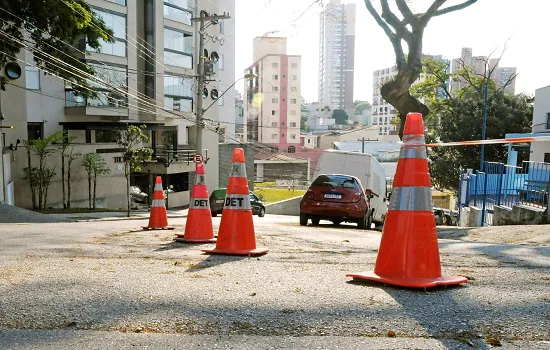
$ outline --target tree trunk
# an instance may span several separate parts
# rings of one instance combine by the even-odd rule
[[[130,201],[131,203],[130,196],[130,185],[129,174],[127,174],[126,177],[126,185],[127,203],[127,217],[130,217]]]
[[[93,208],[95,211],[96,207],[96,195],[97,179],[97,175],[94,174],[93,183]]]
[[[92,182],[91,173],[88,173],[88,179],[89,199],[89,209],[92,209]]]
[[[32,172],[31,151],[31,147],[27,144],[26,148],[28,160],[27,164],[29,173],[29,183],[31,191],[32,201],[32,205],[33,209],[37,209],[36,196],[36,189],[33,176],[32,177]]]
[[[410,95],[409,89],[414,82],[420,75],[421,67],[420,65],[420,69],[417,67],[407,67],[399,72],[395,77],[395,78],[381,87],[381,94],[384,99],[399,111],[399,115],[398,116],[400,120],[399,127],[399,135],[402,139],[406,115],[411,112],[420,112],[425,118],[429,113],[429,108],[414,97]]]
[[[67,209],[70,209],[71,207],[71,162],[70,159],[67,165]]]
[[[62,194],[63,208],[66,209],[67,209],[66,195],[65,176],[65,157],[64,152],[61,156],[61,169],[62,189]]]

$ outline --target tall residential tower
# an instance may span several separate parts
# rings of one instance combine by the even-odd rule
[[[328,105],[333,109],[343,109],[349,112],[353,112],[354,68],[355,40],[355,28],[356,4],[342,4],[340,0],[331,0],[324,11],[320,15],[320,39],[319,62],[319,76],[318,99],[321,104]]]

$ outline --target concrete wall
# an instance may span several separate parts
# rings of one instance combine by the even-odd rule
[[[514,225],[532,225],[545,224],[549,223],[546,211],[538,209],[521,206],[513,206],[512,210],[499,206],[494,206],[493,222],[493,226]]]
[[[266,204],[266,213],[269,214],[280,215],[299,216],[300,212],[299,204],[302,198],[301,196],[274,203]]]
[[[462,227],[479,227],[481,226],[482,216],[481,217],[482,210],[475,207],[470,206],[462,209],[459,226]]]
[[[253,147],[247,145],[231,144],[219,144],[219,152],[220,156],[219,165],[219,180],[218,187],[223,188],[227,187],[227,183],[229,178],[229,174],[231,169],[232,163],[233,150],[236,148],[243,148],[245,152],[246,168],[249,189],[253,191],[254,187],[254,159],[255,151]],[[217,188],[213,187],[208,187],[210,193]]]

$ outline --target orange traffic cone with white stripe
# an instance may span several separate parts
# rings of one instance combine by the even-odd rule
[[[244,152],[243,148],[235,148],[233,155],[233,163],[228,183],[226,196],[219,230],[215,249],[209,250],[203,250],[203,252],[215,254],[236,255],[259,255],[267,253],[268,249],[256,247],[255,235],[248,183],[246,172]]]
[[[189,209],[184,233],[183,235],[177,234],[174,240],[180,242],[198,243],[207,242],[215,242],[216,240],[214,236],[212,222],[212,216],[209,203],[209,196],[206,184],[205,183],[205,172],[203,164],[196,164],[196,172],[195,183],[192,189]]]
[[[167,216],[167,212],[165,207],[164,196],[161,177],[157,176],[156,178],[149,222],[148,226],[142,228],[148,230],[150,229],[157,230],[172,230],[175,228],[168,226]]]
[[[375,265],[374,272],[347,274],[354,279],[365,279],[403,287],[418,288],[426,288],[441,285],[454,285],[468,282],[465,277],[455,276],[442,276],[441,271],[436,228],[431,193],[431,182],[428,166],[424,134],[424,126],[421,113],[409,113],[406,120],[403,137],[404,144],[401,149],[388,212],[385,221],[379,250]]]

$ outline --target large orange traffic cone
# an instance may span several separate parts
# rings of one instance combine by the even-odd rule
[[[215,242],[216,240],[214,236],[212,222],[212,216],[209,204],[209,197],[207,187],[205,183],[205,172],[203,164],[196,164],[196,172],[195,183],[192,189],[189,209],[185,228],[184,235],[176,234],[175,241],[182,242],[198,243],[205,242]]]
[[[235,148],[233,155],[233,163],[227,188],[227,192],[215,249],[211,250],[203,250],[203,252],[209,253],[231,255],[260,255],[268,252],[268,249],[262,248],[256,248],[255,234],[253,222],[253,216],[250,201],[248,183],[246,172],[244,152],[242,148]]]
[[[156,178],[149,222],[148,226],[143,227],[143,229],[166,230],[171,230],[175,227],[169,227],[167,220],[167,212],[165,206],[163,190],[161,177],[157,176]]]
[[[421,113],[409,113],[406,120],[403,138],[404,144],[401,149],[388,212],[385,221],[379,251],[373,272],[350,274],[346,275],[355,279],[366,279],[403,287],[422,288],[434,287],[440,285],[454,285],[468,282],[466,278],[457,276],[442,276],[441,271],[436,228],[431,195],[431,181],[429,173],[424,136],[424,126]]]

